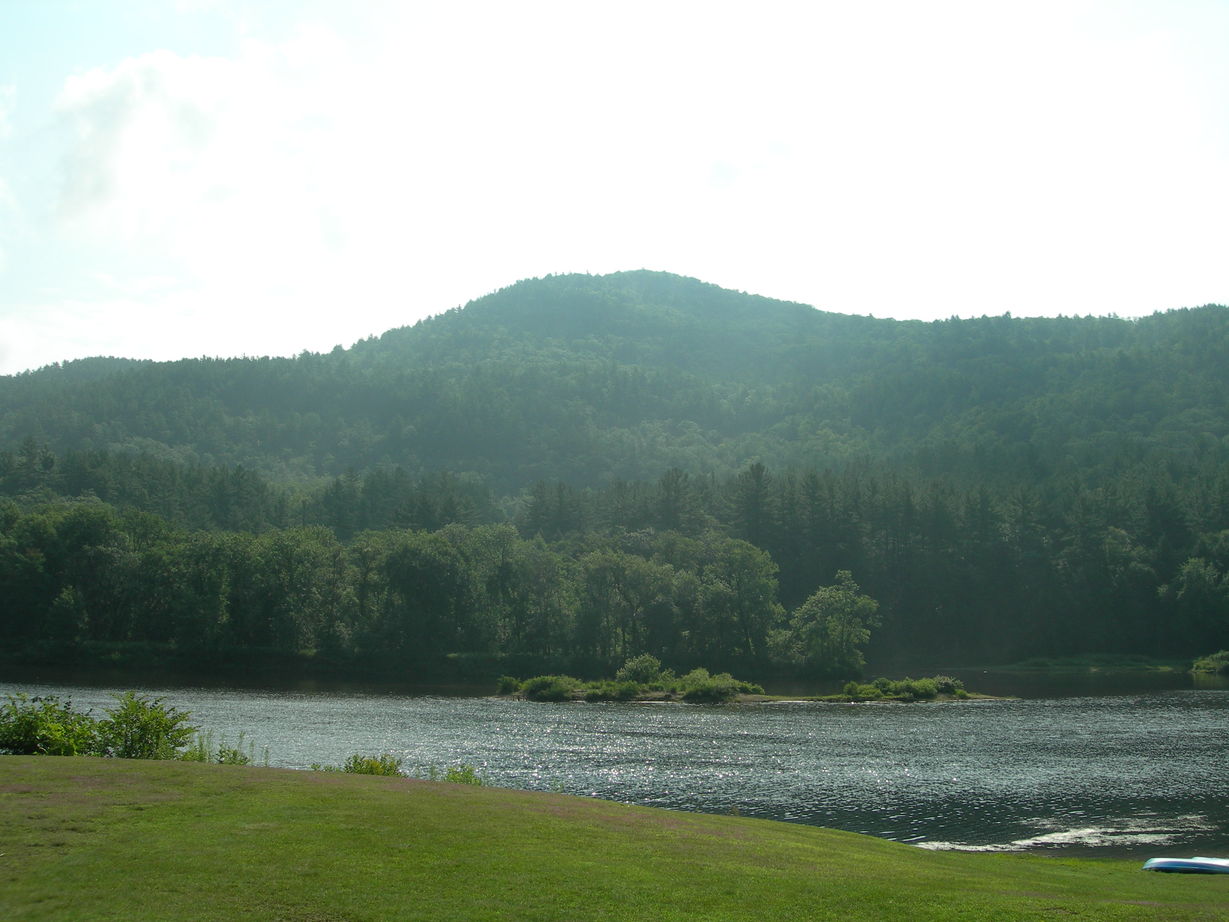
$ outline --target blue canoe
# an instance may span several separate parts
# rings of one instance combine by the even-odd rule
[[[1147,860],[1143,866],[1144,870],[1175,873],[1229,874],[1229,859],[1201,857],[1191,858],[1154,858]]]

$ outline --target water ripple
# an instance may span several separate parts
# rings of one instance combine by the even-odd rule
[[[258,753],[267,748],[271,764],[301,769],[313,763],[340,763],[354,752],[397,754],[415,772],[468,761],[489,784],[572,793],[684,810],[726,812],[849,829],[934,848],[987,850],[1091,849],[1127,852],[1170,845],[1196,849],[1222,847],[1229,823],[1229,691],[1186,691],[1135,696],[860,707],[812,703],[717,707],[569,703],[541,704],[494,699],[347,694],[293,694],[209,689],[158,690],[218,735],[234,741],[241,731]],[[23,690],[69,696],[80,708],[110,704],[106,689],[23,686]]]

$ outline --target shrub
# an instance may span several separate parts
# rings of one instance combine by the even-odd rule
[[[462,764],[448,768],[443,779],[447,782],[472,785],[477,786],[483,786],[484,782],[477,774],[474,766],[467,763]]]
[[[21,693],[8,696],[7,704],[0,706],[0,752],[11,754],[75,755],[94,752],[97,723],[87,714],[74,711],[71,703],[52,696],[32,699]]]
[[[527,699],[535,701],[559,701],[570,700],[581,684],[578,680],[570,676],[554,675],[546,675],[530,678],[521,685],[521,692]]]
[[[183,761],[206,763],[213,761],[214,744],[212,731],[205,733],[197,733],[186,749],[179,754],[179,759]]]
[[[702,667],[698,667],[678,678],[676,682],[676,688],[681,691],[685,691],[687,688],[710,681],[711,676],[707,669]]]
[[[517,693],[521,688],[521,681],[515,677],[504,675],[497,680],[497,695],[512,695]]]
[[[1229,651],[1223,650],[1208,656],[1197,659],[1194,663],[1191,671],[1196,673],[1229,674]]]
[[[936,676],[932,678],[906,678],[894,681],[883,677],[876,678],[871,684],[863,684],[852,681],[845,684],[842,694],[852,699],[865,700],[879,700],[887,698],[908,701],[933,699],[940,694],[947,694],[957,698],[964,699],[969,697],[961,681],[949,676]]]
[[[599,682],[593,683],[586,688],[584,696],[587,701],[627,701],[635,698],[641,693],[641,685],[633,681],[616,681],[606,680]]]
[[[684,701],[700,703],[720,703],[732,700],[739,694],[739,685],[728,672],[712,676],[704,668],[698,668],[684,676],[679,681],[683,692],[682,696]]]
[[[228,747],[224,743],[219,745],[215,755],[216,764],[229,765],[248,765],[252,763],[253,759],[250,745],[248,751],[244,751],[242,733],[235,747]]]
[[[938,693],[937,685],[933,679],[928,678],[914,679],[907,677],[894,684],[893,692],[895,696],[904,700],[931,699],[935,698]]]
[[[964,690],[964,683],[959,679],[945,675],[936,675],[933,679],[939,694],[955,695]]]
[[[615,678],[621,682],[631,682],[643,685],[651,684],[659,680],[662,673],[662,664],[656,657],[649,654],[643,654],[626,661],[624,665],[617,670]]]
[[[341,768],[341,772],[371,775],[388,776],[402,776],[401,767],[403,760],[390,754],[384,754],[373,756],[355,754],[350,756]],[[331,770],[326,767],[321,770]]]
[[[181,749],[190,744],[198,729],[189,724],[190,714],[164,704],[165,698],[145,698],[130,691],[117,698],[117,706],[105,710],[106,718],[98,722],[95,749],[96,754],[120,758],[143,759],[172,759],[177,757]]]
[[[179,760],[185,761],[222,764],[249,765],[254,761],[251,743],[245,749],[242,732],[235,746],[227,746],[224,741],[214,748],[212,731],[202,734],[198,732],[186,750],[179,754]]]

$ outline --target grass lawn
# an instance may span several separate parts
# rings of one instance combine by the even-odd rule
[[[1229,916],[1229,877],[1149,874],[1139,870],[1140,862],[931,852],[853,834],[753,819],[680,813],[566,796],[390,778],[192,763],[0,756],[0,918],[8,920],[285,920],[289,922],[339,922],[343,920],[750,920],[976,920],[1103,919],[1223,920]]]

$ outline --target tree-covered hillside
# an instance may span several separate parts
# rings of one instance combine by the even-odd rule
[[[971,661],[1102,651],[1188,656],[1229,646],[1229,309],[1211,306],[1142,318],[976,319],[923,323],[840,316],[656,272],[526,280],[450,312],[325,355],[161,363],[88,359],[0,380],[0,499],[0,583],[9,602],[5,631],[34,655],[90,655],[130,643],[224,656],[243,650],[422,665],[456,653],[603,664],[648,651],[670,664],[715,664],[752,672],[848,670],[857,653],[817,661],[802,642],[839,629],[811,615],[843,572],[880,604],[868,647],[871,655]]]
[[[1145,460],[1166,461],[1219,451],[1229,430],[1229,311],[1213,307],[1167,313],[1136,322],[1109,318],[1019,319],[1004,317],[925,323],[850,317],[734,292],[662,273],[632,272],[599,277],[565,276],[522,282],[444,314],[322,356],[143,363],[90,360],[0,379],[0,448],[15,450],[28,436],[53,448],[134,451],[186,462],[240,464],[280,480],[303,480],[396,465],[415,475],[442,470],[480,475],[497,493],[515,492],[542,478],[581,486],[655,478],[668,468],[728,475],[757,460],[775,467],[827,466],[862,457],[892,461],[917,472],[975,478],[1095,477]]]

